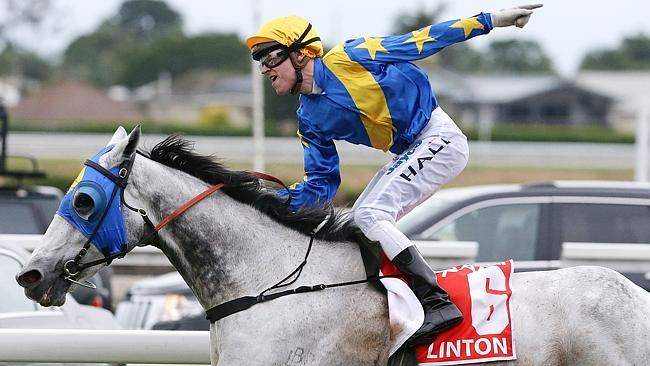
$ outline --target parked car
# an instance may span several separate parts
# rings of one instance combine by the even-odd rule
[[[165,321],[161,321],[156,323],[152,326],[152,330],[182,330],[186,331],[190,330],[195,331],[208,331],[210,328],[210,324],[206,317],[205,313],[201,312],[203,313],[196,315],[192,315],[186,316],[176,320]]]
[[[18,184],[0,187],[0,235],[4,234],[25,235],[28,241],[34,237],[27,235],[43,234],[54,216],[63,197],[63,193],[55,187]],[[113,272],[111,267],[105,267],[89,281],[97,284],[97,289],[91,289],[80,286],[71,293],[80,303],[112,310],[112,298],[111,283]],[[0,176],[17,178],[10,172],[0,172]]]
[[[558,181],[529,184],[477,186],[442,190],[401,219],[398,224],[401,230],[416,243],[433,266],[441,270],[447,263],[440,262],[444,249],[455,253],[451,260],[463,259],[470,262],[493,262],[513,258],[517,271],[546,270],[584,264],[605,266],[618,271],[643,288],[650,291],[650,184],[630,182],[585,181]]]
[[[28,186],[21,185],[17,186],[10,186],[0,187],[0,234],[43,234],[49,225],[63,197],[63,193],[58,189],[54,187],[40,186]]]
[[[178,272],[172,272],[139,281],[129,288],[125,297],[118,305],[116,311],[116,316],[122,327],[126,329],[152,329],[156,323],[174,321],[187,317],[203,315],[205,311]]]
[[[0,328],[24,328],[59,329],[119,329],[119,324],[113,314],[109,310],[80,304],[69,294],[64,306],[45,308],[25,296],[23,289],[15,282],[15,277],[29,257],[29,252],[21,248],[0,243],[0,291],[3,297],[0,303]]]
[[[113,267],[104,267],[95,274],[89,281],[97,287],[93,289],[87,287],[79,286],[71,292],[72,296],[80,303],[106,309],[113,312],[114,311],[113,302],[112,287]]]
[[[526,184],[485,185],[443,189],[400,220],[397,225],[416,244],[433,268],[440,270],[464,263],[493,263],[511,258],[515,260],[515,271],[547,270],[578,265],[596,265],[608,267],[618,271],[643,288],[650,291],[650,185],[630,182],[580,181],[556,181]],[[138,329],[206,329],[208,322],[202,323],[205,314],[178,272],[140,281],[130,289],[127,298],[118,306],[117,314],[123,327]],[[165,300],[168,295],[173,299],[180,295],[184,300]]]

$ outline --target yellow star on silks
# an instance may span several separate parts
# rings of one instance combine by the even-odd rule
[[[461,19],[455,23],[450,26],[450,28],[462,28],[464,31],[465,39],[470,35],[472,31],[477,29],[484,30],[484,25],[478,21],[476,17],[471,18],[467,18]]]
[[[414,42],[418,49],[419,53],[421,53],[423,48],[424,43],[429,42],[434,42],[438,40],[429,36],[431,26],[429,26],[417,31],[413,31],[411,38],[405,41],[406,43],[410,42]]]
[[[360,48],[367,49],[370,55],[371,59],[375,59],[377,51],[378,52],[390,53],[381,44],[383,38],[364,37],[364,42],[354,48]]]

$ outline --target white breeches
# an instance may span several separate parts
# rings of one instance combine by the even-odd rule
[[[355,222],[369,239],[379,241],[384,252],[390,260],[411,244],[410,240],[396,228],[395,224],[397,220],[438,191],[440,187],[456,177],[467,164],[469,152],[467,139],[449,116],[439,107],[432,112],[431,120],[411,146],[378,171],[352,208]]]

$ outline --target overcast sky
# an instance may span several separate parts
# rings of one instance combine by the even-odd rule
[[[422,8],[431,10],[443,1],[433,0],[328,0],[324,1],[302,0],[237,0],[233,1],[215,0],[167,0],[168,4],[183,15],[186,31],[191,34],[208,31],[220,31],[235,32],[243,39],[256,29],[254,25],[254,4],[258,4],[260,18],[262,22],[277,16],[293,14],[302,16],[310,20],[326,44],[330,45],[360,36],[379,36],[389,34],[397,14]],[[543,8],[537,10],[530,22],[524,29],[508,28],[495,29],[490,34],[470,40],[473,46],[480,48],[485,47],[490,40],[512,38],[535,40],[539,42],[563,75],[570,76],[576,72],[583,55],[590,50],[616,47],[624,37],[643,33],[650,37],[650,0],[589,1],[545,0]],[[75,36],[91,32],[103,20],[117,11],[122,0],[89,1],[85,0],[55,0],[60,31],[44,36],[30,37],[30,48],[38,48],[42,54],[53,55],[59,53]],[[449,0],[442,20],[471,16],[479,12],[508,7],[528,2],[524,0],[504,0],[490,1],[468,0]]]

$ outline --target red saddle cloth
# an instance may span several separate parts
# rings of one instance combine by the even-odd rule
[[[469,265],[457,266],[447,270],[436,272],[439,285],[449,293],[450,298],[459,308],[464,316],[463,322],[439,334],[432,344],[418,346],[416,350],[418,365],[422,366],[466,364],[480,362],[517,359],[512,334],[512,322],[510,302],[512,293],[511,278],[514,268],[513,260],[508,261],[485,267]],[[385,260],[382,266],[382,274],[395,274],[399,273],[392,263]]]

